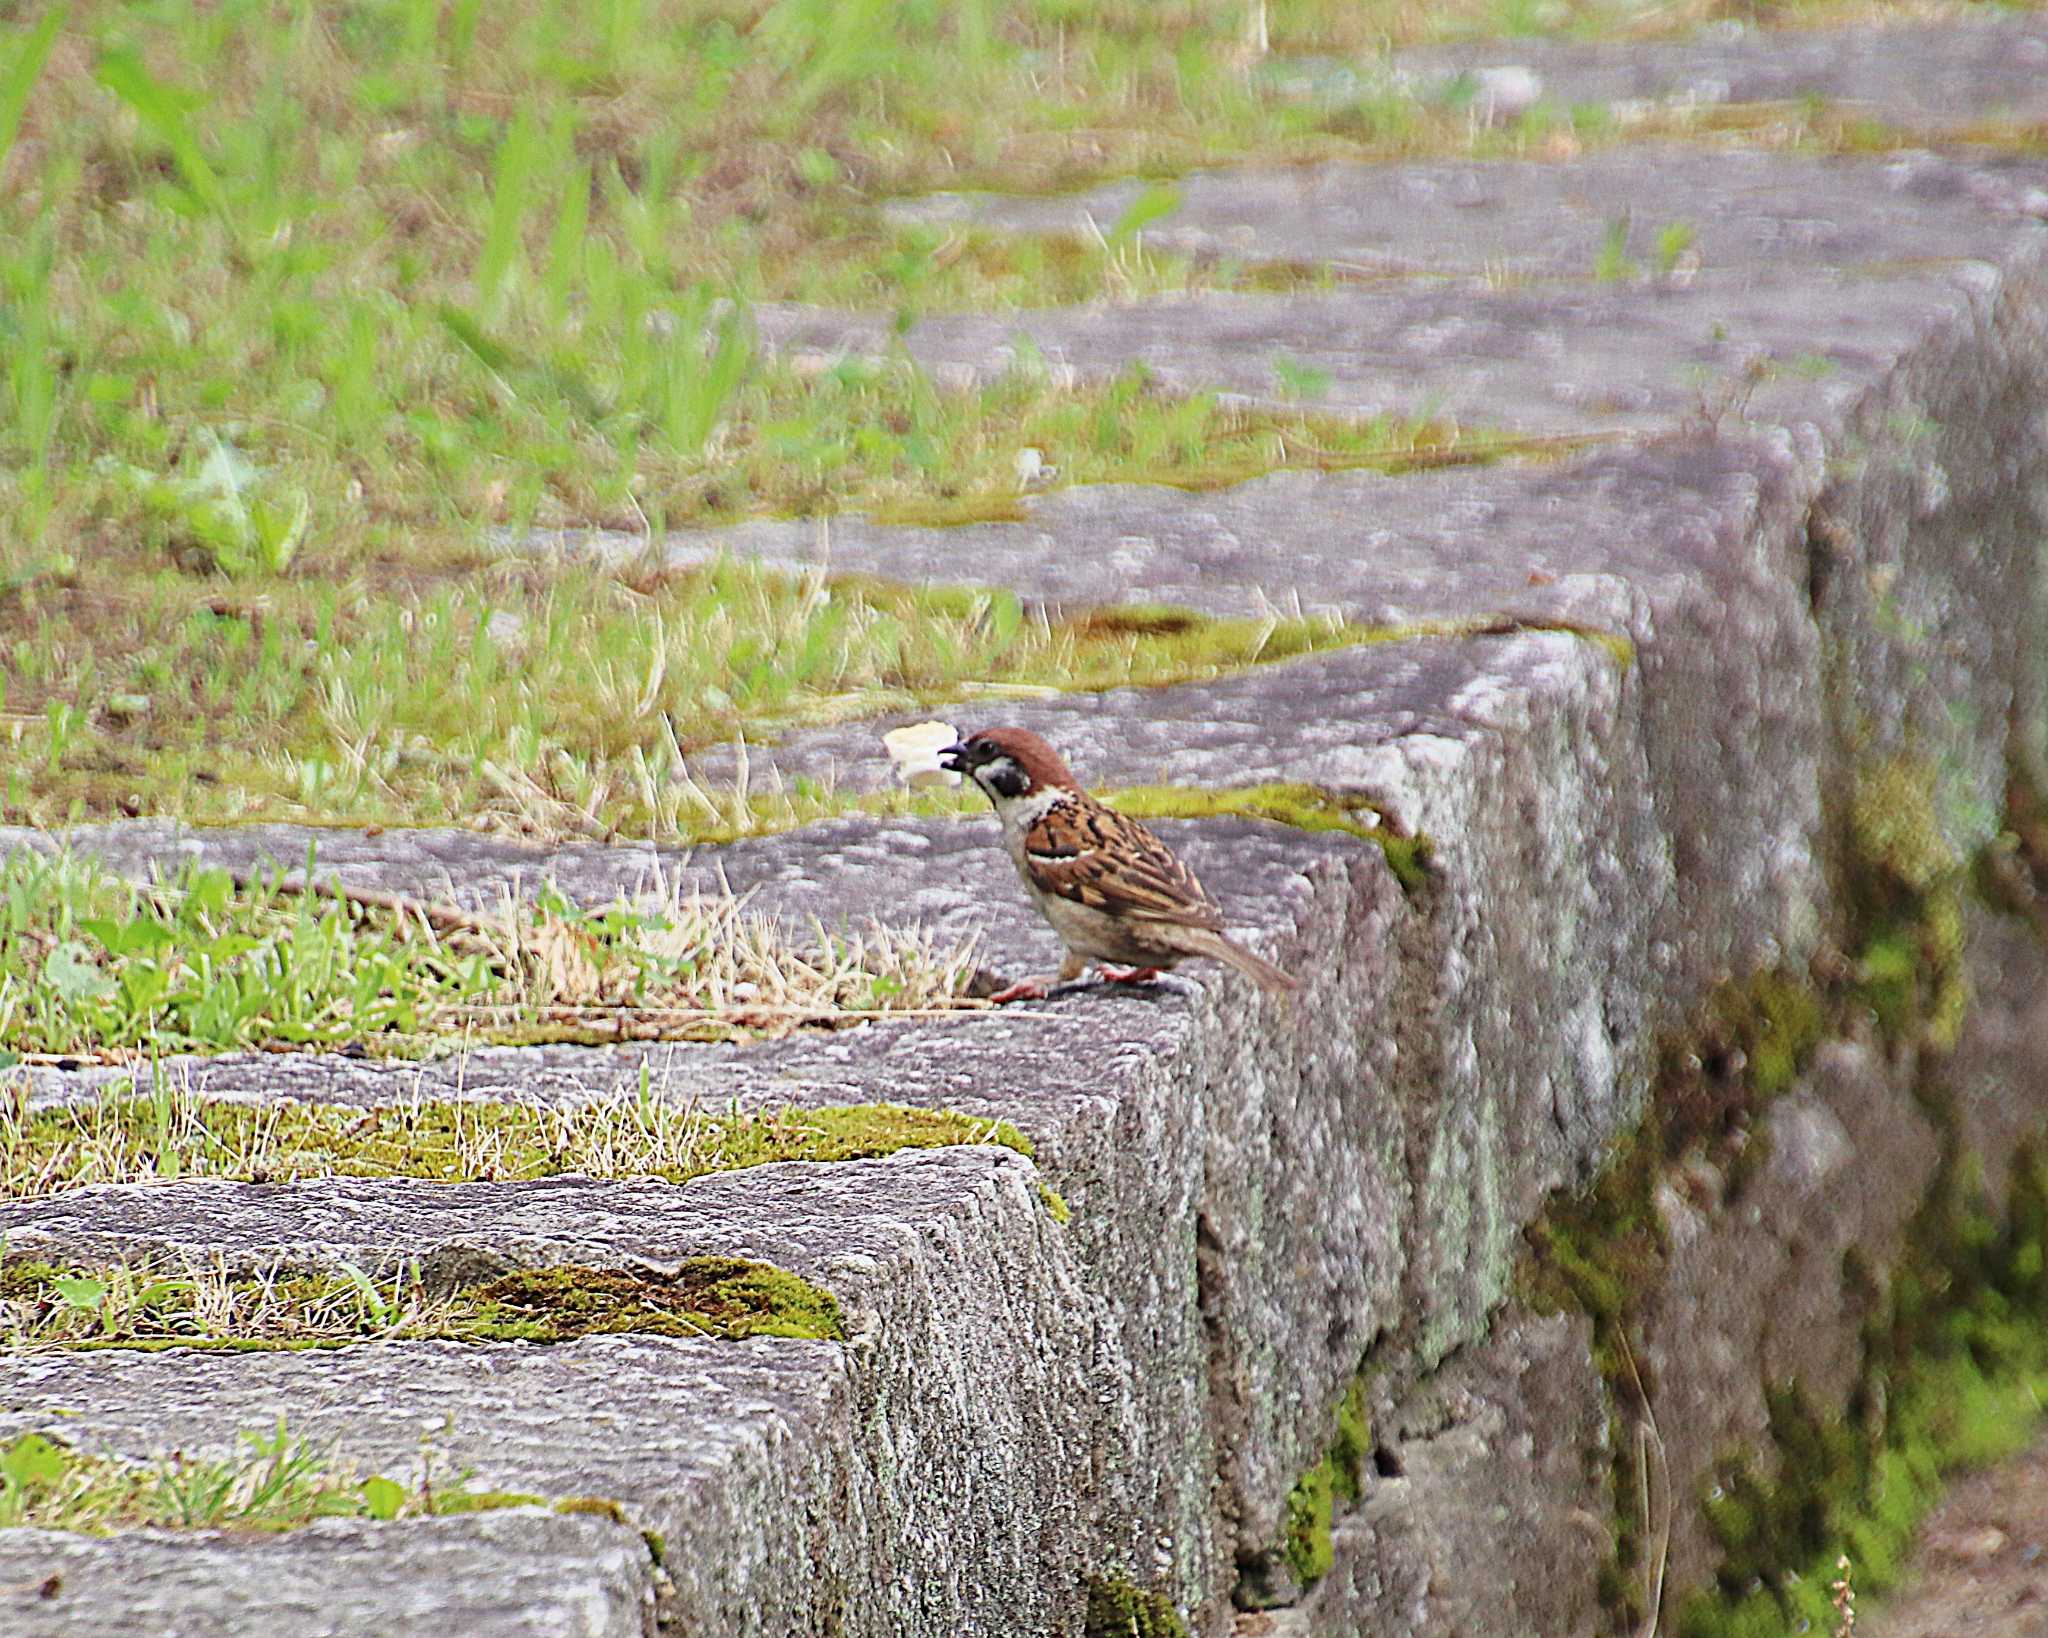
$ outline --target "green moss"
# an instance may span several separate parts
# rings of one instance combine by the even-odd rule
[[[898,501],[874,508],[868,515],[870,522],[880,526],[942,528],[994,523],[1021,523],[1027,521],[1028,513],[1019,498],[998,493],[981,493],[951,499],[939,498]]]
[[[1636,1429],[1656,1392],[1655,1372],[1630,1339],[1639,1303],[1662,1282],[1670,1248],[1656,1194],[1670,1167],[1688,1155],[1701,1154],[1721,1168],[1731,1198],[1762,1146],[1749,1135],[1753,1118],[1803,1073],[1839,1007],[1815,985],[1789,973],[1771,970],[1720,986],[1710,995],[1689,1027],[1664,1045],[1649,1107],[1639,1128],[1618,1141],[1592,1185],[1575,1195],[1559,1196],[1527,1231],[1516,1283],[1523,1302],[1540,1312],[1579,1312],[1591,1319],[1593,1358],[1607,1388],[1611,1426],[1605,1456],[1615,1536],[1615,1554],[1601,1575],[1601,1598],[1617,1628],[1632,1629],[1646,1614],[1640,1566],[1651,1521],[1643,1516]]]
[[[1532,1307],[1586,1313],[1610,1404],[1609,1471],[1616,1551],[1600,1577],[1603,1602],[1616,1629],[1636,1630],[1647,1616],[1643,1552],[1647,1534],[1636,1430],[1658,1388],[1630,1337],[1642,1302],[1661,1285],[1667,1254],[1658,1188],[1691,1186],[1675,1163],[1700,1155],[1720,1169],[1722,1207],[1738,1197],[1765,1144],[1750,1131],[1756,1115],[1799,1080],[1822,1041],[1849,1033],[1853,1014],[1872,1011],[1893,1044],[1940,1052],[1956,1041],[1970,1003],[1963,970],[1964,892],[1972,873],[1939,824],[1934,770],[1919,759],[1898,756],[1863,769],[1843,815],[1845,947],[1858,952],[1846,975],[1767,972],[1721,987],[1662,1053],[1648,1113],[1585,1192],[1556,1200],[1528,1233],[1517,1286]],[[2048,1174],[2031,1152],[2018,1158],[2007,1216],[1997,1219],[1931,1082],[1921,1103],[1945,1133],[1943,1161],[1899,1264],[1882,1276],[1853,1252],[1843,1260],[1844,1291],[1874,1320],[1866,1337],[1864,1376],[1845,1416],[1821,1416],[1793,1384],[1768,1384],[1769,1460],[1724,1462],[1702,1507],[1723,1554],[1714,1587],[1685,1606],[1676,1629],[1695,1638],[1833,1629],[1829,1592],[1837,1556],[1849,1553],[1860,1591],[1886,1586],[1945,1471],[2011,1448],[2033,1428],[2047,1374]]]
[[[1356,1502],[1363,1493],[1365,1466],[1371,1450],[1370,1412],[1368,1398],[1369,1372],[1362,1366],[1338,1407],[1336,1435],[1320,1460],[1299,1478],[1285,1501],[1280,1548],[1298,1584],[1305,1587],[1327,1575],[1334,1565],[1333,1524],[1337,1501]]]
[[[1968,1010],[1969,996],[1964,964],[1964,891],[1971,873],[1941,825],[1936,800],[1937,776],[1930,763],[1903,754],[1876,763],[1859,773],[1848,810],[1847,899],[1858,937],[1855,947],[1858,988],[1888,1037],[1896,1042],[1919,1039],[1944,1050],[1954,1045]]]
[[[1236,816],[1257,818],[1316,832],[1340,831],[1379,846],[1392,872],[1409,896],[1425,889],[1434,845],[1426,834],[1401,835],[1371,802],[1302,783],[1272,783],[1210,791],[1164,786],[1123,788],[1105,794],[1105,802],[1138,818],[1202,818]]]
[[[603,1518],[610,1522],[624,1524],[628,1522],[625,1511],[619,1503],[608,1498],[589,1496],[576,1496],[558,1499],[551,1504],[551,1512],[567,1516],[591,1516]]]
[[[1054,1221],[1064,1227],[1071,1221],[1071,1209],[1061,1194],[1042,1182],[1038,1186],[1038,1191],[1041,1201]]]
[[[1290,1491],[1285,1504],[1282,1541],[1284,1555],[1298,1582],[1307,1587],[1329,1573],[1334,1563],[1332,1532],[1334,1509],[1334,1477],[1327,1459],[1306,1472]]]
[[[0,1162],[6,1179],[32,1179],[40,1189],[94,1182],[164,1174],[274,1182],[331,1177],[406,1177],[439,1182],[523,1180],[570,1173],[659,1177],[672,1182],[774,1162],[832,1162],[881,1157],[909,1149],[993,1142],[1032,1157],[1032,1142],[1010,1123],[889,1103],[719,1114],[654,1101],[580,1110],[472,1102],[411,1102],[367,1108],[303,1103],[265,1104],[149,1094],[109,1095],[87,1103],[29,1109],[22,1088],[12,1118],[15,1139]]]
[[[465,1294],[474,1309],[462,1323],[460,1334],[467,1340],[555,1342],[596,1334],[632,1333],[676,1336],[844,1338],[834,1297],[786,1270],[733,1258],[688,1258],[673,1275],[563,1266],[514,1272]]]
[[[1169,1599],[1162,1594],[1144,1590],[1121,1578],[1094,1579],[1088,1582],[1084,1638],[1188,1638],[1188,1629]]]
[[[544,1507],[549,1505],[545,1497],[532,1493],[497,1491],[473,1491],[457,1489],[435,1492],[434,1511],[438,1514],[449,1515],[527,1507]]]
[[[2048,1337],[2039,1320],[2048,1299],[2048,1165],[2035,1148],[2017,1154],[2004,1216],[1994,1213],[1971,1160],[1952,1149],[1934,1188],[1910,1227],[1907,1252],[1891,1274],[1891,1298],[1867,1330],[1864,1377],[1844,1416],[1823,1418],[1789,1385],[1769,1396],[1772,1461],[1767,1479],[1755,1464],[1730,1462],[1718,1474],[1705,1513],[1724,1555],[1713,1586],[1683,1608],[1676,1629],[1687,1638],[1725,1638],[1750,1633],[1832,1629],[1827,1587],[1839,1556],[1850,1558],[1859,1592],[1879,1593],[1896,1584],[1919,1521],[1938,1498],[1947,1475],[2008,1456],[2037,1437],[2048,1383]]]
[[[263,1272],[227,1279],[202,1302],[194,1281],[148,1261],[78,1270],[22,1262],[0,1268],[0,1301],[31,1315],[54,1312],[57,1322],[25,1336],[27,1344],[81,1349],[271,1351],[340,1347],[366,1341],[411,1338],[550,1344],[603,1333],[736,1339],[759,1336],[835,1340],[844,1338],[836,1302],[830,1293],[772,1265],[727,1257],[696,1257],[671,1272],[565,1265],[516,1271],[435,1300],[399,1281],[388,1292],[357,1274]]]
[[[1327,1455],[1335,1474],[1337,1491],[1347,1500],[1356,1501],[1362,1496],[1364,1477],[1372,1449],[1371,1413],[1368,1396],[1369,1373],[1361,1368],[1339,1405],[1336,1436]]]

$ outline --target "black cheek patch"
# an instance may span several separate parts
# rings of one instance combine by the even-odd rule
[[[991,790],[1007,799],[1022,796],[1028,787],[1028,780],[1022,771],[1013,763],[1006,761],[989,772],[986,782]]]

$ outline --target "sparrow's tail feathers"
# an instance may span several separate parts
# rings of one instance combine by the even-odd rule
[[[1220,933],[1216,935],[1216,956],[1252,979],[1263,988],[1278,993],[1294,993],[1302,989],[1302,981]]]

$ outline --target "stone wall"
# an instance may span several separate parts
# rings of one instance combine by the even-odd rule
[[[0,1205],[8,1253],[669,1260],[710,1250],[770,1260],[829,1287],[853,1319],[848,1343],[600,1338],[547,1349],[394,1342],[326,1355],[0,1357],[0,1435],[41,1428],[120,1454],[217,1448],[280,1414],[370,1469],[434,1456],[494,1489],[606,1500],[607,1516],[519,1512],[264,1541],[0,1536],[0,1615],[23,1634],[102,1631],[114,1612],[166,1631],[396,1631],[427,1617],[470,1631],[905,1634],[1273,1634],[1590,1633],[1642,1598],[1654,1546],[1669,1610],[1711,1580],[1720,1552],[1701,1501],[1731,1452],[1772,1463],[1767,1393],[1791,1379],[1829,1417],[1867,1380],[1865,1329],[1931,1195],[1971,1155],[1997,1192],[2016,1148],[2048,1122],[2048,861],[2011,848],[2008,792],[2048,773],[2048,164],[1994,154],[1819,157],[1622,146],[1551,167],[1496,163],[1199,179],[1170,231],[1279,257],[1340,256],[1431,276],[1309,294],[926,322],[909,339],[933,365],[992,368],[1018,334],[1078,370],[1148,360],[1166,380],[1260,392],[1277,353],[1328,360],[1336,408],[1438,405],[1469,423],[1582,438],[1564,457],[1416,474],[1279,474],[1215,494],[1107,487],[1035,498],[1024,521],[930,531],[845,522],[831,532],[834,569],[1007,586],[1048,605],[1140,600],[1233,614],[1300,604],[1387,626],[1387,640],[1199,684],[1006,704],[1099,787],[1312,785],[1428,842],[1425,876],[1404,886],[1371,839],[1241,818],[1160,822],[1253,938],[1309,981],[1291,1005],[1207,971],[1150,990],[1087,989],[1017,1011],[733,1047],[494,1051],[421,1067],[259,1057],[173,1066],[202,1090],[361,1104],[426,1093],[572,1101],[647,1072],[667,1095],[762,1107],[894,1099],[1006,1117],[1034,1140],[1035,1160],[992,1146],[657,1183],[151,1185]],[[687,884],[725,882],[790,921],[910,920],[983,937],[991,966],[1044,971],[1057,954],[1016,893],[988,822],[843,820],[660,861]],[[320,835],[320,868],[353,885],[482,898],[547,877],[590,901],[636,886],[652,849],[519,849],[452,834]],[[1645,1250],[1606,1309],[1545,1278],[1593,1183],[1649,1204],[1621,1229]],[[127,871],[187,853],[237,865],[304,858],[304,833],[128,825],[72,837]],[[1690,223],[1700,266],[1604,284],[1588,278],[1608,219]],[[756,749],[752,771],[874,783],[878,726],[862,722]],[[810,561],[812,528],[764,524],[671,548]],[[922,206],[1030,232],[1114,200]],[[1764,1074],[1758,984],[1803,999],[1809,1024]],[[777,312],[763,326],[786,346],[867,345],[859,321]],[[35,1098],[93,1098],[109,1073],[36,1069]],[[1881,939],[1918,975],[1877,983]],[[1651,1516],[1625,1516],[1640,1473]]]

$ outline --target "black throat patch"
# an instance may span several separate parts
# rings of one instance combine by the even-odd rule
[[[1003,756],[990,764],[978,775],[982,783],[993,794],[1009,800],[1023,795],[1029,787],[1029,779],[1013,760]]]

